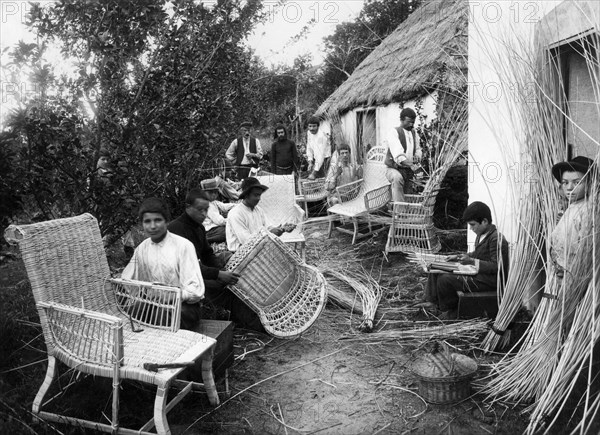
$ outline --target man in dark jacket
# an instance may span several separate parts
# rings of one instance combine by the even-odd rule
[[[216,256],[206,239],[206,232],[202,224],[208,210],[209,202],[205,193],[200,189],[191,189],[186,196],[186,207],[183,214],[168,224],[168,230],[173,233],[185,238],[193,244],[198,258],[205,287],[205,297],[212,303],[223,306],[224,298],[228,300],[228,292],[225,288],[226,285],[235,284],[239,277],[235,274],[221,269],[232,254],[227,251]]]
[[[242,326],[261,331],[263,330],[258,317],[225,286],[236,284],[240,276],[233,272],[229,272],[222,269],[232,254],[229,250],[216,255],[206,239],[206,232],[202,224],[206,216],[209,205],[209,199],[204,190],[195,188],[189,191],[185,200],[186,207],[183,214],[168,224],[168,230],[173,233],[185,238],[193,244],[198,258],[205,287],[205,299],[213,305],[224,308],[231,311],[232,319]]]
[[[508,273],[509,250],[508,243],[492,223],[491,211],[487,205],[481,202],[473,202],[466,209],[463,215],[463,221],[467,222],[471,230],[476,234],[475,249],[467,254],[461,254],[452,259],[457,261],[464,265],[472,265],[477,272],[474,276],[460,275],[452,273],[433,274],[429,275],[425,297],[426,302],[420,305],[427,307],[436,303],[441,311],[440,320],[453,319],[457,317],[458,291],[471,292],[497,291],[498,285],[498,273],[500,269],[501,287],[505,281]]]
[[[295,142],[287,138],[287,131],[282,124],[276,126],[274,137],[275,141],[271,145],[270,159],[271,165],[271,172],[277,175],[283,175],[292,174],[295,170],[297,173],[299,164],[298,153]]]

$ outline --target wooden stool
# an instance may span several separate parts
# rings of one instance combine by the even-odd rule
[[[497,292],[493,291],[489,292],[464,292],[458,291],[457,293],[459,298],[458,307],[458,317],[463,318],[486,317],[493,318],[497,315],[498,311]]]
[[[227,321],[201,319],[198,327],[195,331],[217,340],[215,347],[213,358],[213,371],[216,381],[224,377],[225,383],[225,392],[229,395],[228,372],[228,368],[232,366],[234,361],[233,342],[233,322]]]

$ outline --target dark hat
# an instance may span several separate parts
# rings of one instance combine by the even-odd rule
[[[240,128],[245,127],[249,127],[250,129],[253,125],[252,122],[248,121],[245,121],[240,124]]]
[[[201,181],[201,189],[205,191],[216,190],[218,190],[218,184],[216,180],[212,178],[210,179],[206,179]]]
[[[589,171],[593,170],[593,166],[594,162],[592,159],[582,156],[578,156],[567,162],[562,162],[555,164],[552,168],[552,174],[560,183],[562,178],[562,174],[566,171],[576,171],[585,174]]]
[[[144,213],[157,213],[162,215],[166,221],[170,221],[170,213],[167,205],[161,198],[152,197],[144,200],[140,206],[138,212],[138,217],[140,221],[142,220]]]
[[[239,196],[240,199],[244,199],[253,188],[259,188],[263,190],[264,191],[268,189],[268,187],[264,185],[261,184],[259,180],[253,177],[248,177],[242,181],[241,189],[242,191]]]

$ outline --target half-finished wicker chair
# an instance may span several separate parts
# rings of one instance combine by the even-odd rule
[[[308,202],[319,202],[323,201],[327,198],[328,194],[326,187],[325,178],[319,178],[314,180],[302,179],[298,179],[299,194],[298,200],[304,204],[304,209],[307,216],[308,216]]]
[[[433,223],[433,217],[435,204],[440,185],[451,164],[447,164],[438,168],[428,180],[422,194],[405,194],[405,202],[393,202],[393,208],[392,221],[389,229],[385,252],[424,253],[437,253],[441,248],[441,244]]]
[[[280,238],[284,243],[293,244],[296,250],[299,251],[303,261],[305,258],[305,246],[306,240],[302,230],[302,223],[306,216],[301,207],[296,204],[295,193],[294,175],[276,175],[270,174],[268,175],[256,177],[262,184],[270,188],[263,192],[259,205],[265,213],[270,224],[277,226],[290,223],[297,226],[292,232],[282,234]]]
[[[353,231],[349,232],[353,235],[352,244],[357,240],[373,233],[369,214],[386,206],[391,200],[390,184],[385,175],[386,169],[384,161],[387,150],[385,146],[377,146],[369,150],[363,172],[363,178],[354,182],[337,188],[336,193],[340,202],[327,210],[330,216],[328,236],[330,236],[333,229],[333,223],[336,217],[348,217],[353,223]],[[367,220],[368,232],[359,232],[359,221],[362,217]],[[338,231],[345,231],[343,227],[338,227]]]
[[[262,324],[268,333],[279,338],[292,338],[307,330],[316,320],[324,308],[327,298],[327,286],[323,275],[314,267],[303,262],[296,253],[272,233],[262,230],[246,243],[231,257],[226,266],[227,270],[239,273],[241,277],[230,289],[254,311],[258,314]]]
[[[181,289],[173,287],[109,278],[110,273],[97,221],[90,213],[79,216],[27,225],[11,225],[5,232],[5,239],[18,243],[34,295],[47,348],[48,364],[46,376],[33,402],[33,415],[40,419],[74,425],[112,433],[149,434],[154,426],[159,434],[170,434],[166,413],[193,389],[200,388],[202,384],[176,379],[186,365],[201,359],[204,384],[211,404],[218,405],[219,401],[212,373],[212,358],[215,340],[204,335],[179,329],[181,302]],[[75,371],[112,379],[112,415],[109,422],[98,422],[42,411],[42,403],[58,371],[57,359]],[[154,406],[154,417],[138,430],[121,428],[119,421],[119,403],[121,380],[132,380],[156,386],[157,390]],[[171,385],[182,390],[169,404],[167,398]],[[149,367],[148,363],[162,365],[171,364],[173,368]],[[63,397],[64,391],[49,401]]]

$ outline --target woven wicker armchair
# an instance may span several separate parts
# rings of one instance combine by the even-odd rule
[[[353,230],[349,232],[353,235],[352,244],[357,240],[373,233],[369,214],[386,206],[391,200],[390,184],[385,175],[386,169],[384,161],[387,150],[384,146],[377,146],[369,150],[364,168],[363,179],[339,187],[335,190],[340,202],[327,210],[330,215],[328,236],[330,236],[333,229],[333,223],[336,218],[349,218],[353,224]],[[360,218],[366,218],[368,225],[368,232],[359,232],[359,222]],[[338,227],[338,230],[346,232],[344,228]]]
[[[231,257],[226,266],[227,270],[239,273],[241,276],[236,285],[229,287],[233,292],[258,314],[262,324],[268,333],[278,338],[292,338],[307,330],[316,320],[326,304],[327,294],[326,282],[322,274],[314,267],[306,264],[284,243],[271,233],[263,230],[246,243]]]
[[[438,237],[436,229],[433,224],[433,217],[435,202],[439,189],[427,186],[423,193],[418,195],[410,194],[405,195],[406,202],[394,202],[393,206],[392,221],[389,230],[385,250],[386,253],[393,252],[403,252],[408,253],[412,252],[431,253],[437,252],[442,248]]]
[[[48,364],[46,376],[33,402],[33,413],[37,418],[114,433],[149,434],[154,426],[159,434],[170,433],[166,413],[194,388],[206,387],[210,404],[217,405],[219,401],[212,373],[212,358],[215,340],[204,335],[179,329],[181,302],[181,289],[141,282],[108,278],[110,272],[96,219],[88,213],[80,216],[27,225],[11,225],[5,232],[5,239],[18,243],[34,295],[47,348]],[[79,372],[112,379],[112,415],[109,424],[60,415],[42,410],[42,403],[58,371],[57,360]],[[157,386],[157,391],[154,405],[154,418],[137,431],[120,427],[118,414],[121,380],[132,380]],[[176,379],[186,366],[198,359],[202,360],[203,384]],[[171,385],[182,390],[169,404],[167,396]],[[147,363],[162,365],[172,364],[171,368],[149,367]],[[62,398],[63,391],[50,401]]]
[[[263,192],[259,205],[264,211],[270,223],[276,226],[291,223],[297,226],[292,232],[282,234],[280,238],[284,243],[293,244],[296,250],[300,252],[302,259],[305,259],[305,244],[306,240],[302,230],[302,223],[306,217],[305,213],[300,206],[296,205],[295,194],[294,175],[276,175],[271,174],[257,177],[260,183],[269,187],[269,189]]]

